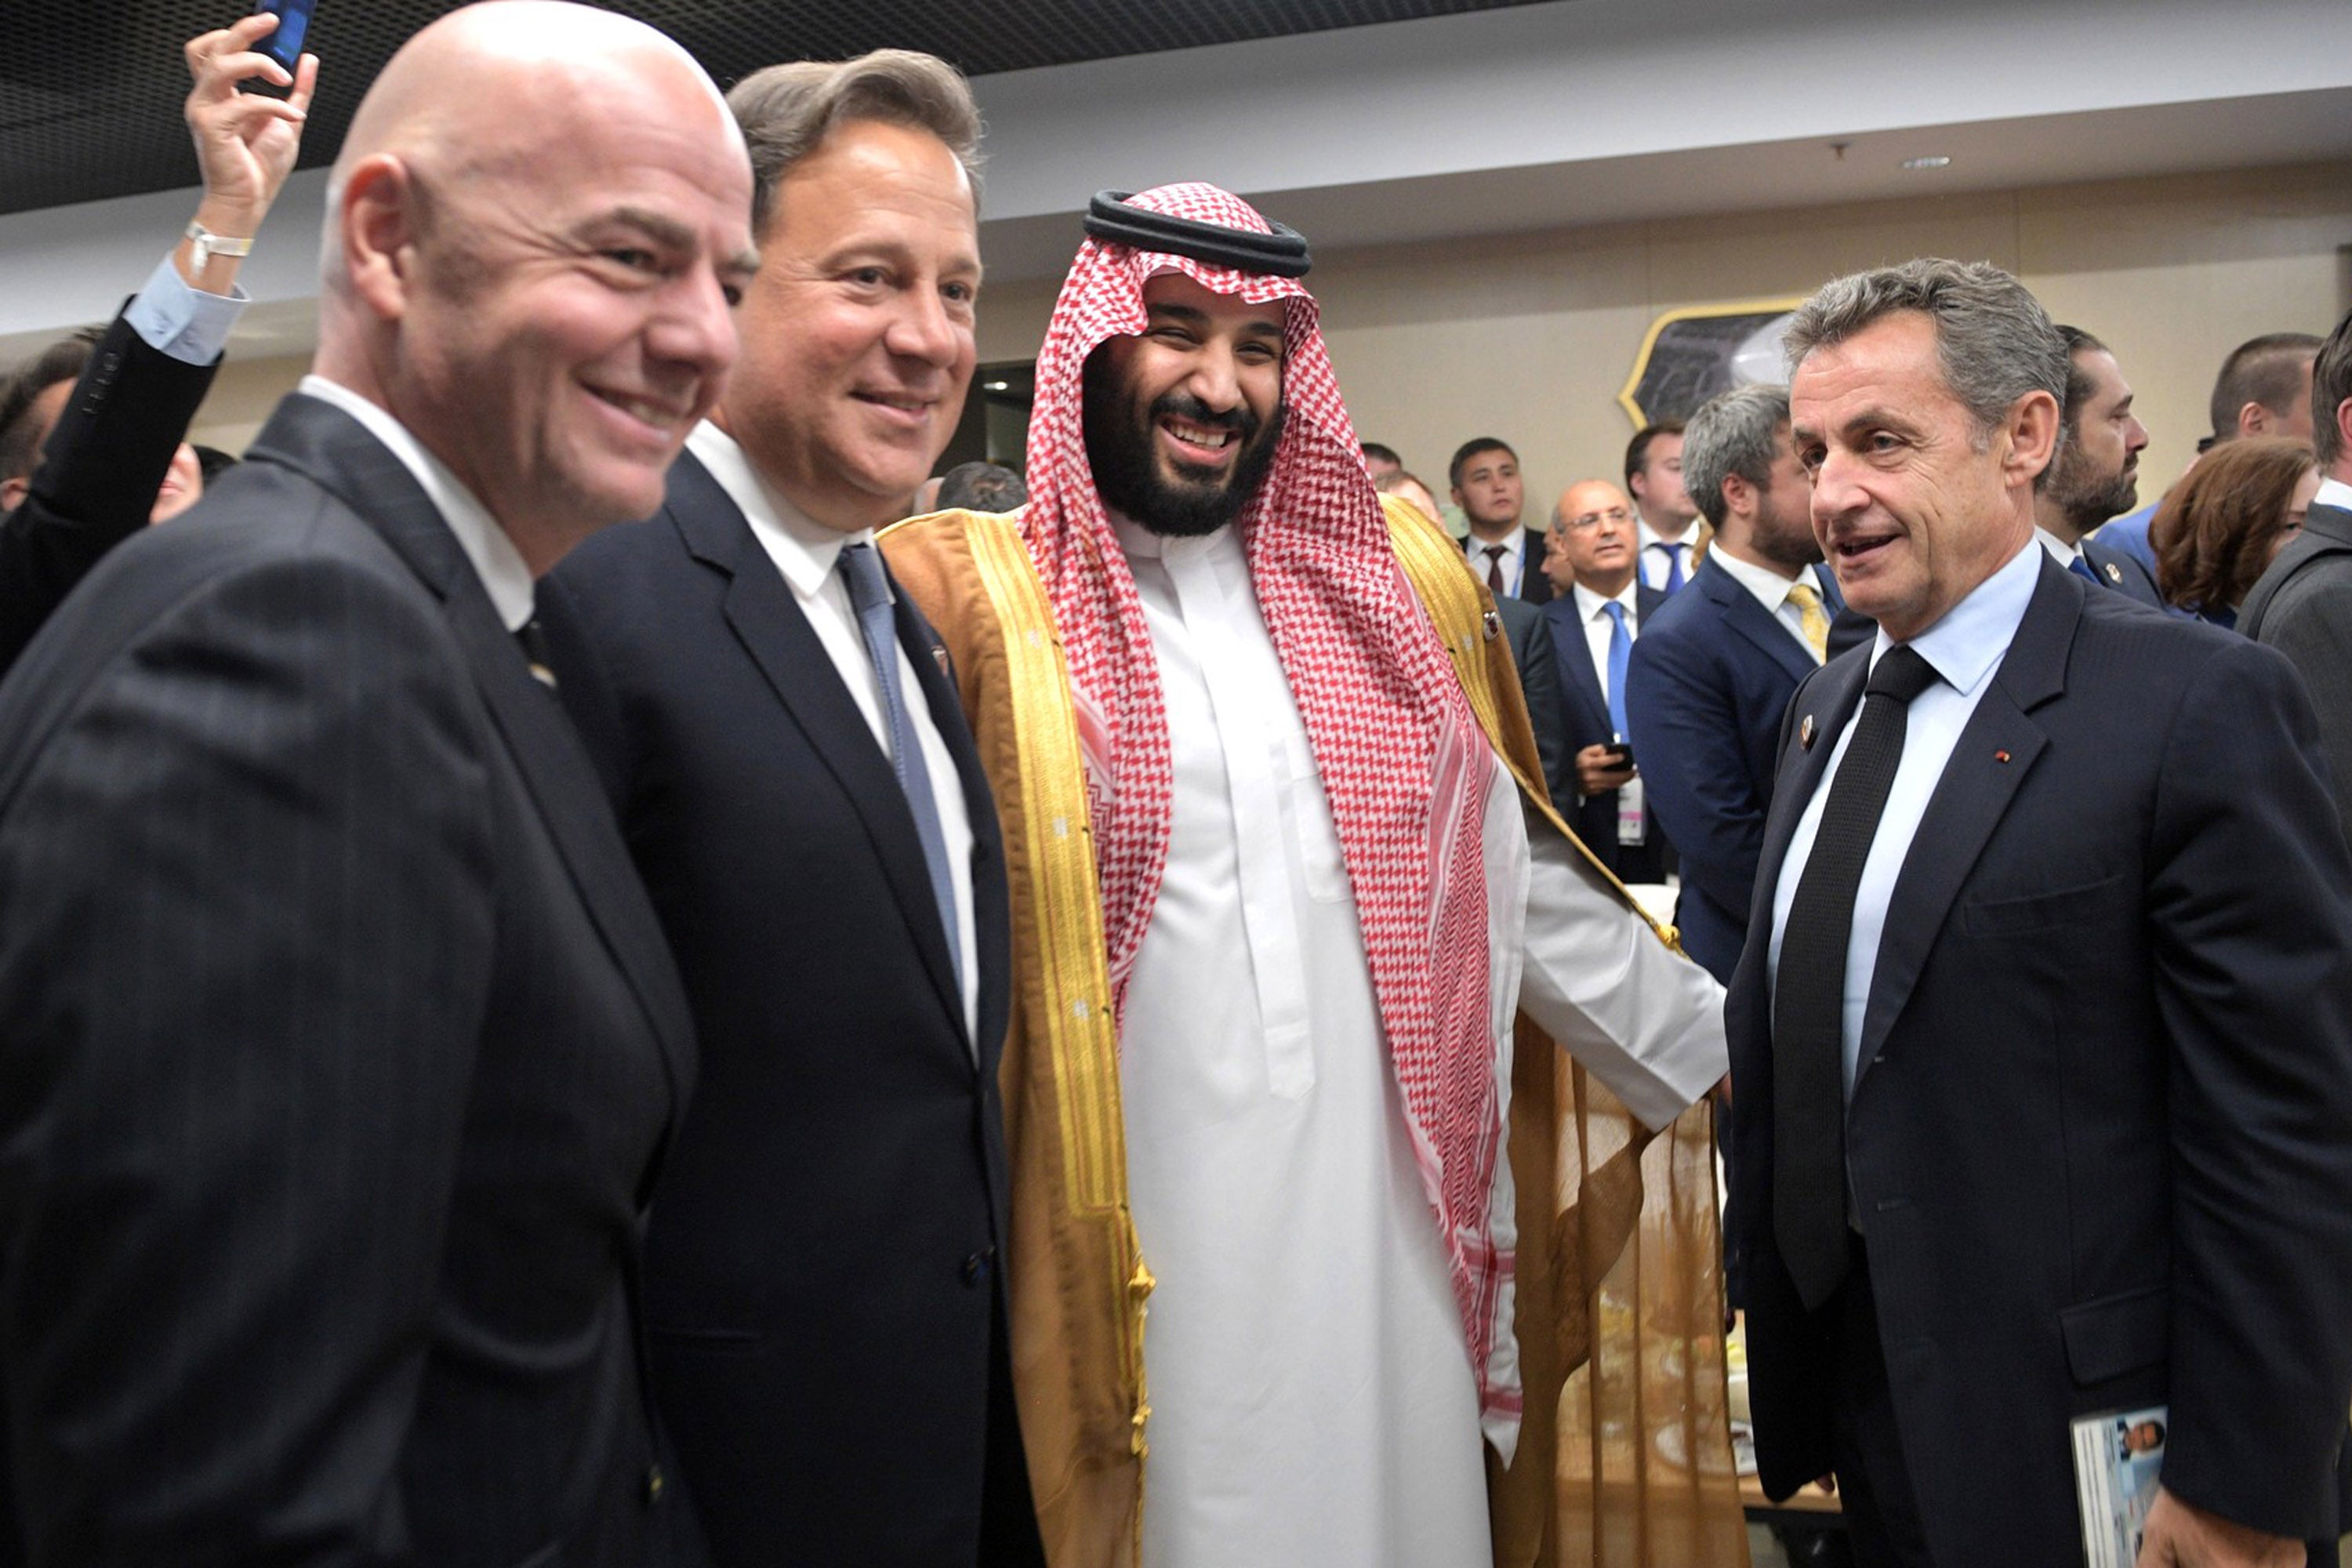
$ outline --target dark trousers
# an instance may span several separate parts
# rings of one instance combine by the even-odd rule
[[[983,1487],[979,1568],[1045,1568],[1045,1560],[1026,1468],[1013,1387],[1002,1297],[992,1317],[989,1425]]]
[[[1933,1568],[1896,1426],[1864,1247],[1856,1237],[1848,1277],[1831,1304],[1837,1338],[1837,1384],[1832,1410],[1832,1456],[1854,1561],[1859,1568]]]

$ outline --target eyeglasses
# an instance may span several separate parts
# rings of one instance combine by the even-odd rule
[[[1564,520],[1561,526],[1569,531],[1588,532],[1597,529],[1604,520],[1622,525],[1632,521],[1632,512],[1622,507],[1583,513],[1572,519]]]

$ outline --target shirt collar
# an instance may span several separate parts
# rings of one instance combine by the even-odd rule
[[[725,431],[705,419],[689,433],[686,445],[740,509],[763,547],[799,598],[813,599],[836,570],[840,551],[848,544],[872,542],[872,529],[845,534],[814,521],[764,480],[740,445]]]
[[[2068,545],[2047,529],[2037,525],[2034,535],[2044,550],[2061,568],[2069,568],[2081,555],[2079,545]]]
[[[1206,535],[1173,536],[1159,534],[1114,510],[1106,508],[1106,513],[1123,551],[1129,560],[1145,559],[1172,561],[1242,554],[1238,529],[1229,523]]]
[[[1572,585],[1580,620],[1590,622],[1602,615],[1604,604],[1615,603],[1622,605],[1630,616],[1637,612],[1636,590],[1638,575],[1619,595],[1606,598],[1580,582]]]
[[[2000,660],[2013,639],[2035,590],[2045,551],[2021,547],[2004,565],[1974,589],[1909,645],[1952,687],[1964,695],[1973,692]],[[1883,629],[1877,635],[1872,656],[1873,667],[1895,644]]]
[[[360,423],[406,468],[423,489],[472,565],[500,620],[510,632],[523,628],[531,619],[535,610],[533,579],[526,563],[506,531],[456,475],[385,409],[355,392],[313,373],[303,376],[297,390],[343,411]]]
[[[1669,544],[1687,549],[1696,544],[1700,524],[1695,521],[1689,524],[1679,537],[1671,541],[1664,539],[1641,515],[1637,508],[1635,513],[1639,548],[1645,552],[1652,545]]]
[[[2326,477],[2322,481],[2314,498],[2314,505],[2326,505],[2352,511],[2352,483]]]
[[[1723,549],[1719,540],[1707,556],[1759,602],[1768,612],[1776,613],[1786,601],[1797,578],[1786,577],[1771,569],[1739,559]],[[1818,593],[1818,580],[1813,584]]]

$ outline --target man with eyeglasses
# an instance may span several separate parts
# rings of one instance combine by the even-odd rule
[[[1555,506],[1543,566],[1555,593],[1546,606],[1559,663],[1575,784],[1574,798],[1561,802],[1562,812],[1588,847],[1625,882],[1663,882],[1671,855],[1642,798],[1642,785],[1627,741],[1626,676],[1632,647],[1642,623],[1665,603],[1665,594],[1637,580],[1637,526],[1633,504],[1620,488],[1605,480],[1588,479],[1570,485]]]

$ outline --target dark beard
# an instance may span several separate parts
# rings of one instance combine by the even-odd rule
[[[1139,412],[1112,374],[1108,357],[1097,349],[1084,366],[1082,422],[1087,455],[1097,489],[1106,506],[1161,537],[1202,537],[1229,525],[1254,498],[1269,471],[1285,422],[1286,408],[1278,404],[1271,418],[1262,422],[1244,407],[1220,415],[1190,395],[1171,392]],[[1154,426],[1167,416],[1209,427],[1234,429],[1242,447],[1229,475],[1221,480],[1213,471],[1176,464],[1180,483],[1164,479],[1155,460]]]
[[[2113,518],[2131,510],[2137,503],[2137,466],[2117,474],[2102,478],[2086,473],[2078,466],[2078,449],[2071,446],[2063,452],[2049,486],[2051,499],[2075,531],[2077,539]]]

